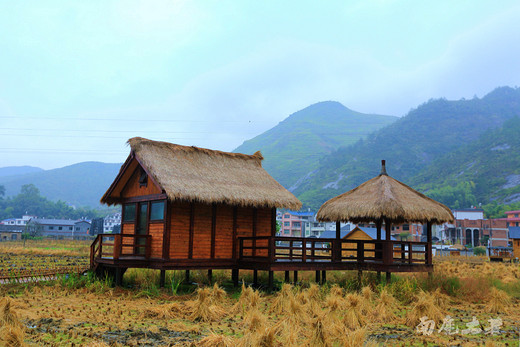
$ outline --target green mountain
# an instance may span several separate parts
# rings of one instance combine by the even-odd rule
[[[311,171],[318,169],[319,159],[340,147],[355,143],[359,139],[367,136],[376,130],[395,121],[398,117],[361,113],[350,110],[338,102],[327,101],[314,104],[304,109],[292,114],[273,128],[247,141],[233,151],[242,153],[251,154],[260,150],[264,156],[263,167],[276,179],[283,185],[290,188]]]
[[[5,186],[6,192],[6,196],[13,196],[19,194],[22,185],[29,184],[34,184],[40,191],[41,195],[52,201],[56,201],[61,200],[65,202],[79,207],[81,206],[96,207],[100,206],[99,200],[104,193],[108,188],[119,171],[121,164],[110,164],[98,162],[84,162],[52,170],[44,170],[25,174],[0,177],[0,185]]]
[[[501,126],[507,120],[515,116],[520,116],[520,89],[502,87],[496,89],[481,99],[450,101],[445,99],[431,100],[408,113],[406,116],[383,128],[367,138],[345,148],[341,148],[320,160],[319,167],[308,179],[296,188],[294,192],[306,206],[316,209],[325,201],[356,186],[378,174],[380,170],[380,159],[386,159],[388,173],[397,179],[406,183],[411,182],[413,177],[423,170],[429,170],[429,166],[437,159],[477,139],[485,132]]]
[[[520,118],[515,117],[506,121],[502,127],[485,132],[476,140],[454,151],[441,156],[411,179],[410,183],[417,187],[433,198],[444,202],[456,208],[494,201],[507,204],[520,201],[520,135]]]
[[[7,167],[4,167],[0,168],[0,177],[9,176],[21,175],[30,173],[39,172],[43,171],[43,169],[37,167],[27,166],[11,166]]]

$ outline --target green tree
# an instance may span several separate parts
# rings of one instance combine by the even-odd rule
[[[5,191],[6,193],[5,186],[1,185],[0,185],[0,197],[6,196],[5,195]]]

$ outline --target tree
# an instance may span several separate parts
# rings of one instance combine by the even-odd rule
[[[32,221],[30,221],[30,222],[26,224],[24,232],[22,234],[22,238],[24,241],[24,248],[25,246],[25,241],[28,239],[34,239],[42,235],[43,227],[40,223]]]
[[[403,241],[407,241],[410,235],[410,233],[408,232],[403,232],[399,234],[400,240]]]
[[[6,193],[5,186],[1,185],[0,185],[0,196],[3,196],[1,197],[5,196],[5,191]]]

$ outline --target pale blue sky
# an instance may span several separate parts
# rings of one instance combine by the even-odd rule
[[[291,113],[318,101],[336,100],[357,111],[401,116],[430,98],[445,97],[452,99],[479,97],[498,86],[520,84],[520,4],[516,1],[187,1],[6,1],[0,1],[0,166],[33,165],[48,169],[87,160],[122,162],[128,153],[125,142],[128,137],[137,136],[230,151],[248,139],[272,127]]]

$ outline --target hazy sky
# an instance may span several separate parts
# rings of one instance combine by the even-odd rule
[[[335,100],[356,111],[403,116],[411,108],[432,98],[443,97],[454,99],[480,97],[498,86],[520,84],[520,4],[516,1],[227,1],[106,1],[20,1],[0,0],[0,166],[31,165],[49,169],[83,161],[123,162],[128,153],[127,139],[134,136],[230,151],[246,140],[272,127],[292,113],[318,101]]]

